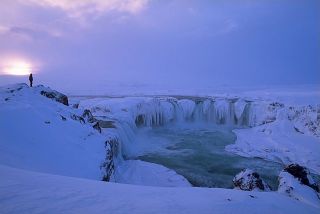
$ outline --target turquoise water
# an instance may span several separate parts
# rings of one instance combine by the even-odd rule
[[[236,138],[235,134],[231,130],[231,128],[219,126],[209,127],[204,125],[200,126],[195,125],[182,127],[175,126],[167,127],[160,127],[149,129],[145,129],[140,132],[134,145],[139,147],[140,150],[132,153],[131,158],[139,159],[145,161],[160,164],[174,170],[179,174],[185,177],[193,186],[204,187],[210,187],[233,188],[232,180],[235,175],[245,168],[249,168],[257,171],[261,176],[273,189],[277,189],[278,184],[277,177],[283,166],[277,163],[267,161],[257,158],[246,158],[224,151],[226,145],[234,143]]]

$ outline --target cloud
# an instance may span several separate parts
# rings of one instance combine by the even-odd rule
[[[146,8],[147,4],[148,4],[149,0],[78,0],[74,1],[68,0],[26,0],[30,3],[39,5],[43,7],[58,8],[66,12],[70,17],[77,18],[82,18],[88,15],[99,15],[104,13],[113,11],[118,12],[123,12],[133,14],[137,14]]]
[[[8,27],[4,26],[0,26],[0,38],[3,37],[12,38],[10,39],[15,39],[15,41],[20,41],[29,42],[38,40],[43,40],[47,38],[59,38],[63,36],[63,35],[64,34],[57,30],[53,29],[47,29],[39,27],[35,27],[31,28],[19,26],[14,26]]]

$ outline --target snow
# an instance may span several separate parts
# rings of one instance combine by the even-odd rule
[[[301,184],[299,180],[295,178],[290,174],[288,172],[282,171],[279,176],[279,187],[278,192],[281,194],[288,195],[288,196],[293,198],[296,200],[301,201],[304,203],[309,204],[313,206],[318,207],[320,206],[320,201],[319,199],[320,195],[316,193],[313,189],[305,185]]]
[[[100,134],[88,124],[83,124],[70,118],[75,114],[81,115],[82,111],[65,106],[59,103],[40,95],[41,90],[51,91],[51,89],[41,86],[30,88],[24,84],[2,87],[0,89],[0,163],[10,166],[34,171],[43,172],[68,176],[101,180],[103,175],[100,167],[104,161],[106,155],[105,142],[108,139],[113,138],[115,134],[109,131],[105,134]],[[118,171],[127,172],[116,182],[131,183],[145,185],[170,186],[183,186],[190,185],[185,179],[171,170],[159,165],[140,162],[135,162],[135,164],[124,163],[120,156],[116,161]],[[143,176],[143,179],[138,180],[137,176]],[[129,165],[133,167],[131,170],[127,170]],[[62,120],[62,115],[67,120]],[[137,173],[135,178],[133,172]]]
[[[271,190],[267,183],[266,183],[261,179],[259,174],[256,172],[250,169],[244,169],[234,177],[233,182],[236,189],[239,189],[249,191],[271,191]]]
[[[152,186],[173,187],[191,187],[191,185],[183,176],[179,175],[174,171],[160,165],[146,162],[138,160],[128,160],[123,163],[116,171],[115,176],[116,181],[119,183],[135,184],[147,186]]]
[[[275,192],[253,192],[212,188],[171,188],[151,187],[111,183],[54,175],[15,169],[0,165],[0,209],[2,214],[41,213],[135,213],[141,214],[146,213],[229,213],[311,213],[319,213],[319,205],[305,203]]]
[[[191,188],[188,181],[173,171],[159,165],[136,160],[123,160],[123,152],[129,149],[138,151],[146,148],[137,148],[132,144],[137,126],[148,127],[176,123],[203,121],[216,124],[227,124],[233,126],[237,139],[235,144],[227,146],[225,150],[247,157],[257,157],[283,163],[298,163],[315,173],[320,174],[319,106],[319,93],[312,91],[299,93],[295,90],[281,92],[269,91],[242,92],[230,94],[208,94],[202,97],[150,96],[107,98],[79,98],[80,109],[74,109],[40,95],[41,90],[52,90],[43,86],[31,88],[24,84],[0,87],[0,213],[129,213],[242,213],[246,212],[254,213],[292,213],[319,213],[319,201],[313,190],[301,190],[302,186],[283,173],[279,176],[296,190],[288,197],[284,184],[277,192],[249,192],[225,189]],[[101,182],[103,174],[100,168],[106,157],[105,141],[112,139],[119,142],[119,150],[115,157],[115,168],[114,181],[123,184]],[[83,124],[73,119],[73,115],[82,115],[84,109],[90,109],[96,118],[114,122],[116,128],[104,128],[101,134],[88,123]]]
[[[266,124],[249,129],[242,129],[234,130],[237,136],[235,144],[226,146],[226,150],[247,157],[258,157],[286,164],[293,163],[297,163],[308,168],[315,173],[320,174],[320,152],[320,140],[317,136],[312,136],[300,133],[296,131],[292,122],[287,119],[285,110],[279,112],[278,118],[275,122]]]
[[[39,88],[30,88],[25,85],[0,88],[0,163],[15,167],[36,171],[78,177],[96,179],[100,179],[101,173],[98,166],[103,162],[105,154],[104,147],[104,137],[93,133],[97,132],[90,126],[80,124],[80,122],[70,119],[70,115],[76,113],[70,108],[49,99],[39,94]],[[63,121],[60,115],[64,116],[67,120]],[[12,94],[9,90],[15,90]],[[23,87],[20,91],[16,89]],[[5,98],[10,98],[6,102]]]

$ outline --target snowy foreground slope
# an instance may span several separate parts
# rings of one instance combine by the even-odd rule
[[[256,103],[251,100],[236,98],[203,99],[166,97],[156,98],[149,97],[131,98],[82,100],[79,104],[79,108],[71,108],[61,94],[43,86],[31,88],[24,84],[17,84],[0,88],[0,213],[215,213],[319,213],[320,207],[319,194],[284,171],[281,175],[281,185],[277,192],[244,191],[214,188],[191,188],[187,180],[173,171],[159,165],[135,160],[126,161],[122,158],[127,148],[131,148],[130,139],[138,127],[194,120],[206,120],[207,122],[226,123],[240,127],[245,126],[254,128],[236,130],[239,139],[233,147],[227,148],[242,155],[259,156],[259,151],[265,149],[255,145],[257,137],[241,138],[241,131],[253,131],[252,136],[264,129],[263,133],[269,133],[267,138],[275,140],[270,144],[276,146],[281,138],[271,135],[280,131],[281,136],[289,135],[284,144],[291,159],[285,158],[281,161],[290,163],[295,161],[305,165],[315,172],[319,172],[319,127],[317,123],[318,105],[313,105],[308,113],[293,110],[288,125],[278,125],[284,129],[277,128],[277,122],[284,124],[281,113],[286,107],[279,104],[260,100]],[[297,139],[305,144],[299,150],[305,152],[297,155],[294,151]],[[273,152],[274,156],[263,158],[288,157],[281,151]],[[91,110],[94,117],[85,111],[86,107]],[[241,141],[252,146],[240,146]],[[119,182],[120,183],[104,182],[100,180]],[[267,146],[270,141],[262,143]],[[303,104],[302,109],[306,108]]]
[[[78,113],[67,106],[40,95],[40,90],[49,90],[44,87],[29,88],[26,84],[20,84],[1,88],[0,95],[0,163],[19,168],[56,174],[94,179],[101,177],[101,172],[98,166],[103,162],[105,153],[103,136],[93,134],[97,131],[88,125],[84,125],[77,121],[71,119],[71,116]]]
[[[319,213],[319,207],[313,206],[274,192],[252,192],[224,189],[194,188],[168,188],[139,186],[101,182],[97,181],[46,174],[27,171],[0,166],[1,177],[0,178],[0,209],[2,214],[11,213],[110,213],[208,213]]]

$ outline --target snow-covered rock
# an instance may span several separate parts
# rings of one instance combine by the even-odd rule
[[[232,131],[237,135],[237,138],[235,144],[229,145],[224,148],[228,151],[245,157],[257,157],[273,161],[279,162],[286,165],[293,163],[297,163],[302,166],[306,167],[315,173],[320,174],[320,155],[318,151],[320,151],[320,141],[319,137],[302,133],[296,130],[295,125],[288,117],[288,109],[283,108],[277,112],[276,119],[274,122],[268,123],[248,129],[237,129]]]
[[[57,91],[53,90],[49,88],[44,88],[46,87],[39,85],[41,86],[37,86],[37,89],[40,90],[40,94],[46,97],[54,100],[63,104],[67,106],[69,105],[68,102],[68,97],[65,95]]]
[[[82,115],[83,118],[87,120],[86,121],[89,123],[93,123],[98,121],[93,117],[93,116],[90,110],[86,109],[85,109]]]
[[[311,187],[313,189],[318,192],[320,191],[319,188],[318,184],[314,181],[308,169],[297,164],[291,164],[287,166],[286,166],[283,171],[286,172],[287,172],[293,176],[295,178],[299,180],[301,184]]]
[[[320,195],[314,189],[309,186],[303,184],[299,179],[288,172],[284,170],[280,173],[279,178],[279,183],[278,192],[280,193],[288,196],[304,203],[309,204],[320,209]],[[305,176],[303,176],[303,181],[305,178]]]
[[[265,182],[262,179],[258,173],[252,170],[248,169],[244,169],[234,177],[233,182],[235,188],[238,189],[248,191],[258,190],[259,191],[270,191],[271,189],[269,185]]]
[[[288,119],[293,122],[296,131],[305,134],[313,136],[320,137],[320,104],[318,105],[311,106],[313,105],[311,105],[294,107],[295,106],[290,106],[288,112]]]
[[[102,163],[101,168],[103,172],[103,176],[102,180],[105,181],[115,181],[114,177],[115,169],[115,164],[116,160],[115,160],[119,151],[118,152],[119,143],[118,141],[114,139],[109,139],[111,140],[107,140],[105,143],[106,154],[105,161]]]

